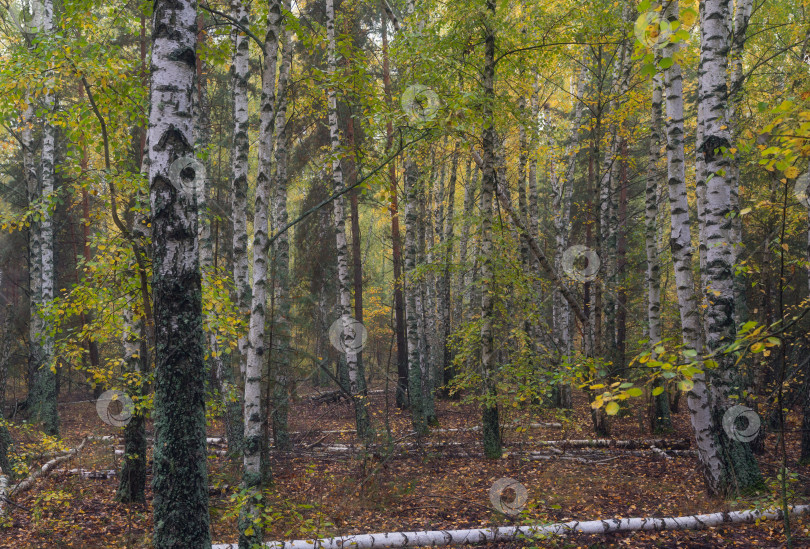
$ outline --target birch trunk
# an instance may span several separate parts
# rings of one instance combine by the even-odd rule
[[[345,348],[345,357],[350,391],[353,398],[358,436],[366,440],[371,434],[366,397],[359,392],[364,384],[359,381],[360,372],[358,366],[358,350],[361,346],[352,327],[351,318],[351,285],[348,262],[348,253],[346,235],[345,199],[342,195],[333,201],[336,234],[339,295],[338,307],[343,324],[343,344]],[[332,178],[336,193],[344,190],[343,172],[341,165],[341,152],[335,83],[337,67],[334,0],[327,0],[326,6],[328,51],[328,71],[330,82],[327,92],[328,100],[328,113],[332,159]]]
[[[434,387],[435,370],[433,356],[433,346],[428,332],[434,332],[428,326],[433,323],[432,291],[432,273],[428,272],[419,279],[416,290],[416,308],[420,313],[417,319],[417,325],[420,349],[420,363],[422,402],[423,409],[428,425],[433,425],[438,421],[435,414]],[[425,203],[427,199],[427,185],[420,185],[416,188],[418,193],[417,236],[417,264],[431,265],[432,258],[427,251],[426,233],[429,225],[433,225],[429,221]]]
[[[651,130],[645,194],[645,234],[647,305],[647,332],[650,347],[654,348],[660,343],[662,331],[661,314],[661,262],[659,250],[659,177],[658,172],[662,137],[661,133],[662,119],[662,75],[657,71],[653,78],[653,83],[651,114]],[[665,390],[653,398],[651,417],[651,430],[655,433],[666,432],[672,428],[669,404],[669,396],[662,381],[657,379],[655,386]]]
[[[454,147],[451,163],[451,171],[447,193],[447,211],[445,220],[443,241],[445,246],[444,253],[444,263],[441,283],[440,309],[442,316],[442,369],[443,375],[442,384],[447,387],[454,377],[454,370],[452,364],[452,356],[449,344],[449,338],[451,331],[451,311],[452,307],[451,290],[451,273],[450,269],[453,258],[455,195],[458,173],[458,163],[459,157],[458,146],[457,143]]]
[[[259,518],[263,504],[262,491],[269,478],[269,466],[266,461],[266,415],[262,379],[266,351],[266,325],[268,258],[269,245],[268,230],[269,206],[274,140],[276,97],[276,74],[280,32],[282,28],[281,0],[270,0],[269,5],[268,22],[264,45],[264,64],[262,76],[258,160],[258,171],[254,205],[253,272],[252,296],[244,390],[244,428],[243,487],[247,492],[249,499],[241,511],[238,523],[240,545],[248,546],[262,541],[263,531]]]
[[[249,163],[249,132],[247,82],[249,70],[249,37],[238,28],[233,31],[232,82],[233,130],[232,138],[231,171],[232,269],[237,309],[242,318],[249,318],[252,293],[249,276],[247,217],[247,179]],[[241,456],[244,440],[244,423],[242,415],[243,399],[234,382],[233,365],[224,363],[220,376],[220,387],[226,410],[226,427],[229,456],[236,458]],[[240,374],[240,384],[244,382],[247,358],[248,334],[243,331],[238,336],[236,357]],[[231,0],[231,16],[246,29],[250,24],[248,12],[242,0]]]
[[[290,310],[289,233],[285,231],[277,236],[274,246],[275,287],[274,306],[275,315],[273,332],[272,367],[271,374],[274,380],[273,404],[274,408],[272,414],[274,441],[277,449],[285,451],[291,448],[288,423],[289,399],[288,381],[291,369],[292,350],[291,343]],[[287,202],[288,175],[287,171],[288,155],[288,133],[286,127],[287,122],[286,118],[293,50],[293,32],[285,31],[278,86],[278,107],[276,115],[276,146],[275,189],[273,209],[273,226],[278,230],[288,224]],[[285,10],[289,10],[289,0],[285,0]]]
[[[46,113],[43,122],[40,168],[41,179],[39,191],[41,208],[41,214],[39,224],[39,251],[37,259],[40,264],[40,281],[38,285],[38,304],[41,308],[53,300],[55,276],[54,265],[54,236],[51,200],[54,193],[56,149],[56,127],[50,118],[56,111],[55,91],[56,81],[51,77],[47,77],[45,84],[45,91],[41,97]],[[59,432],[59,424],[57,408],[57,385],[53,352],[54,346],[53,337],[40,318],[34,325],[41,343],[35,347],[40,357],[34,362],[36,368],[29,398],[32,419],[42,423],[44,432],[56,436]],[[42,32],[47,35],[53,33],[56,19],[55,8],[52,0],[43,0],[41,4],[42,12]]]
[[[493,378],[496,368],[494,352],[493,325],[494,304],[493,293],[494,287],[492,263],[493,259],[492,212],[493,196],[497,186],[495,166],[496,139],[492,106],[495,100],[495,29],[485,22],[483,77],[482,81],[484,101],[482,109],[483,130],[482,137],[483,161],[482,169],[481,246],[481,278],[483,286],[481,301],[481,364],[483,385],[482,391],[488,400],[482,406],[482,431],[485,457],[492,459],[500,458],[502,454],[496,384]],[[485,7],[489,17],[495,18],[496,6],[495,0],[485,0]]]
[[[153,266],[152,282],[155,322],[155,423],[156,439],[153,470],[155,547],[160,549],[181,547],[202,548],[210,546],[205,434],[205,387],[201,285],[197,236],[197,215],[194,197],[178,190],[181,182],[172,180],[169,167],[179,158],[193,155],[193,114],[196,53],[196,4],[194,0],[167,1],[157,0],[154,9],[153,49],[150,82],[151,95],[148,132]]]
[[[418,183],[418,178],[416,165],[412,159],[405,159],[404,179],[406,199],[405,214],[405,278],[407,286],[405,290],[406,302],[408,361],[409,368],[408,375],[408,382],[413,429],[420,436],[427,433],[428,426],[423,405],[421,359],[418,324],[422,313],[419,307],[422,301],[418,297],[418,283],[414,280],[417,254],[417,219],[418,201],[416,187]]]
[[[692,247],[691,230],[685,180],[683,144],[683,110],[681,66],[676,62],[664,72],[666,103],[667,167],[671,222],[670,245],[674,265],[676,289],[679,306],[683,342],[686,348],[694,349],[698,354],[703,352],[703,339],[700,323],[700,316],[692,269]],[[688,394],[688,404],[692,426],[695,433],[701,467],[704,471],[715,471],[722,468],[721,459],[714,444],[709,390],[704,374],[693,377],[694,387]],[[679,49],[679,43],[665,47],[664,56],[671,58]],[[673,2],[665,16],[676,19],[678,12],[678,4]],[[708,474],[707,479],[715,475]]]
[[[236,303],[241,316],[249,317],[252,297],[249,275],[247,218],[248,208],[247,204],[249,155],[250,150],[249,137],[248,87],[249,63],[249,37],[237,28],[233,34],[234,50],[232,60],[232,76],[233,126],[231,166],[232,192],[233,269],[233,273],[236,295]],[[232,17],[247,29],[250,23],[248,11],[242,0],[232,0],[231,7]],[[246,334],[239,337],[237,354],[241,376],[245,375],[248,339]]]
[[[736,183],[731,180],[730,159],[731,135],[727,116],[728,96],[727,79],[728,61],[727,57],[729,0],[705,0],[701,32],[701,46],[698,87],[698,117],[703,123],[704,139],[697,151],[704,156],[707,176],[705,216],[706,238],[706,294],[708,306],[706,312],[706,343],[708,351],[717,352],[734,341],[736,337],[734,287],[734,238],[729,215],[733,200],[731,196]],[[723,495],[746,492],[761,485],[762,480],[756,460],[748,444],[731,438],[722,427],[722,417],[731,404],[730,393],[739,389],[734,385],[738,378],[734,356],[722,352],[715,357],[718,367],[710,370],[711,392],[709,429],[713,436],[709,443],[698,448],[705,465],[704,477],[710,494]]]
[[[28,371],[31,403],[35,397],[34,391],[39,370],[43,363],[42,331],[44,326],[40,311],[42,304],[42,272],[41,249],[41,233],[39,216],[34,216],[30,222],[28,233],[29,245],[28,269],[29,281],[29,340]],[[33,103],[34,99],[29,94],[25,94],[28,104],[23,114],[23,128],[21,132],[21,138],[23,153],[23,167],[26,184],[29,208],[38,209],[41,204],[41,190],[35,158],[35,151],[36,147],[32,129],[35,122]]]

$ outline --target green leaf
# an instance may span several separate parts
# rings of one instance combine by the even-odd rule
[[[694,383],[690,380],[681,380],[678,384],[678,388],[682,391],[687,392],[685,391],[689,391],[694,387]]]
[[[612,416],[617,414],[620,408],[618,403],[614,401],[611,401],[606,405],[605,410],[606,414]]]
[[[652,396],[657,396],[663,393],[664,392],[664,388],[659,386],[659,387],[654,388],[652,392]]]
[[[635,387],[628,390],[627,393],[630,397],[638,397],[643,395],[643,391],[641,388]]]
[[[660,60],[659,64],[662,69],[667,69],[673,66],[674,62],[672,58],[666,57]]]
[[[653,76],[656,74],[657,70],[655,65],[653,64],[645,64],[644,66],[643,64],[641,71],[640,71],[642,76]]]

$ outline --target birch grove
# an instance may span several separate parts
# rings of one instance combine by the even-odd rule
[[[487,0],[349,0],[105,3],[13,0],[0,8],[0,535],[26,546],[82,545],[90,535],[112,546],[193,547],[397,547],[542,540],[572,534],[647,546],[684,542],[666,531],[721,527],[689,534],[689,543],[722,545],[743,539],[801,545],[810,458],[810,215],[810,46],[806,0],[700,0],[536,3]],[[556,494],[574,479],[593,494]],[[568,517],[548,524],[549,508]],[[587,516],[576,513],[588,495]]]

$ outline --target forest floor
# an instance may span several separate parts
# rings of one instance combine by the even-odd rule
[[[297,451],[273,455],[273,507],[276,514],[267,535],[271,539],[295,539],[378,532],[451,529],[632,517],[666,517],[773,506],[776,495],[774,483],[778,465],[775,434],[765,435],[765,453],[758,458],[771,490],[751,498],[729,501],[710,500],[705,494],[694,456],[635,455],[616,449],[588,449],[588,463],[561,458],[533,461],[526,459],[533,440],[593,439],[586,401],[575,402],[575,412],[567,419],[548,411],[532,417],[502,417],[502,423],[562,422],[562,427],[504,428],[506,452],[501,460],[485,460],[475,431],[435,432],[422,441],[447,445],[418,445],[410,435],[410,415],[395,408],[392,395],[373,393],[369,399],[376,429],[380,436],[390,428],[391,439],[398,442],[397,451],[365,454],[356,448],[346,452],[326,451],[325,445],[357,443],[353,433],[323,433],[353,427],[354,413],[346,402],[317,405],[305,396],[294,401],[290,415]],[[85,479],[62,470],[38,481],[33,489],[14,498],[0,527],[0,548],[147,548],[152,537],[151,488],[147,487],[147,505],[125,505],[113,502],[118,479]],[[770,520],[759,524],[728,526],[699,531],[633,533],[559,538],[498,544],[503,547],[784,547],[784,524]],[[233,496],[237,492],[239,467],[223,456],[211,455],[209,459],[211,494],[212,537],[215,543],[236,542]],[[93,402],[69,403],[90,398],[86,395],[71,395],[60,407],[64,443],[73,448],[87,435],[121,435],[123,431],[100,422]],[[491,485],[502,476],[516,479],[528,489],[528,500],[522,514],[514,519],[496,511],[488,498]],[[109,443],[95,442],[61,468],[120,469],[120,458]],[[472,406],[437,400],[440,429],[473,427],[479,423],[479,412]],[[788,439],[789,467],[800,474],[794,486],[796,504],[809,500],[810,470],[795,466],[799,446],[798,414],[791,414],[789,429],[796,429]],[[649,438],[640,416],[631,409],[630,414],[612,419],[614,439]],[[792,519],[794,547],[810,547],[810,519]],[[676,431],[667,438],[691,438],[688,416],[683,409],[675,418]],[[222,424],[216,421],[208,436],[222,436]]]

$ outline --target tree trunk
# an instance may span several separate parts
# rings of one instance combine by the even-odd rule
[[[715,352],[732,343],[736,338],[734,288],[734,237],[729,216],[733,201],[732,194],[736,184],[730,180],[730,123],[727,117],[728,98],[727,78],[728,62],[727,57],[729,0],[705,0],[704,5],[698,88],[698,117],[703,123],[704,139],[697,152],[704,155],[707,176],[705,217],[706,237],[706,294],[708,305],[706,312],[706,343],[708,351]],[[710,370],[711,392],[711,422],[709,426],[713,438],[710,445],[715,454],[706,464],[704,475],[709,492],[716,495],[744,493],[760,486],[762,480],[756,460],[748,443],[731,438],[722,426],[723,415],[731,405],[730,393],[739,391],[735,359],[732,354],[721,353],[716,356],[717,368]],[[700,454],[705,449],[699,445]]]
[[[660,157],[662,137],[661,133],[662,117],[662,75],[657,71],[653,78],[651,117],[651,131],[645,195],[645,230],[647,309],[647,332],[650,347],[654,349],[660,343],[662,335],[661,308],[661,262],[659,250],[660,235],[659,230],[659,183],[658,168]],[[669,404],[669,396],[663,379],[657,379],[653,386],[664,390],[659,395],[653,396],[651,417],[651,432],[656,433],[669,432],[672,428]]]
[[[493,111],[493,104],[495,100],[495,32],[490,23],[485,23],[483,77],[482,81],[484,101],[482,109],[483,130],[482,137],[483,160],[482,173],[481,244],[481,279],[483,285],[481,303],[481,363],[483,386],[482,391],[487,400],[482,406],[482,431],[485,457],[492,459],[501,458],[502,449],[497,401],[497,387],[493,378],[496,368],[494,353],[493,325],[494,306],[493,291],[494,287],[492,218],[493,195],[496,190],[495,154],[496,140]],[[485,6],[489,17],[495,18],[496,6],[495,0],[485,0]]]
[[[56,149],[56,127],[50,118],[55,113],[56,103],[53,90],[57,84],[51,77],[45,82],[46,90],[41,99],[46,111],[43,121],[42,146],[40,168],[41,176],[39,198],[41,202],[41,211],[38,230],[39,250],[37,260],[40,264],[40,277],[37,290],[38,306],[44,306],[53,300],[55,276],[54,263],[54,234],[51,202],[54,193]],[[59,432],[59,422],[57,408],[57,383],[53,353],[54,347],[53,337],[43,324],[40,318],[31,325],[35,326],[40,343],[34,347],[38,356],[34,362],[35,372],[29,398],[29,407],[32,419],[42,423],[44,432],[56,436]],[[55,24],[55,8],[52,0],[42,0],[42,33],[52,34]]]
[[[422,312],[418,306],[422,304],[418,296],[418,284],[414,279],[417,254],[417,216],[418,202],[416,186],[418,182],[417,167],[412,159],[406,157],[404,178],[406,199],[405,216],[405,274],[407,286],[405,294],[406,298],[407,330],[408,360],[409,369],[408,378],[411,412],[414,431],[419,435],[427,434],[428,425],[423,404],[421,357],[418,324]]]
[[[121,503],[145,502],[147,440],[145,429],[146,419],[143,408],[135,407],[129,420],[124,429],[124,454],[119,479],[119,484],[115,499]],[[151,367],[149,353],[150,345],[145,328],[150,321],[146,318],[146,303],[141,301],[141,307],[135,306],[139,301],[138,297],[143,296],[142,288],[138,288],[138,294],[132,300],[132,305],[124,308],[123,312],[124,330],[122,334],[125,371],[131,374],[137,374],[138,384],[128,386],[137,388],[137,395],[129,395],[143,398],[148,396],[149,390],[147,379]],[[144,207],[134,208],[131,236],[146,242],[149,238],[147,219],[143,212],[148,210]],[[144,177],[148,177],[149,163],[145,131],[140,140],[140,170]],[[135,279],[136,274],[133,269],[127,273],[128,278]],[[139,193],[136,198],[139,202],[147,198]],[[137,319],[136,312],[141,312]]]
[[[358,436],[363,439],[368,439],[372,433],[367,408],[367,401],[364,395],[360,394],[360,389],[366,384],[358,379],[363,374],[359,367],[358,352],[362,346],[353,328],[351,318],[351,294],[346,231],[345,199],[342,195],[333,201],[336,234],[339,294],[339,311],[343,326],[343,341],[350,392],[353,398]],[[329,122],[332,159],[332,177],[336,193],[345,189],[340,156],[340,143],[335,82],[337,66],[335,31],[335,16],[333,0],[327,0],[326,8],[328,47],[328,72],[330,79],[329,88],[327,92],[328,98]]]
[[[245,317],[249,316],[252,297],[249,275],[247,218],[248,208],[247,204],[249,156],[250,148],[248,132],[248,99],[249,49],[250,37],[236,29],[234,33],[234,51],[232,60],[233,72],[233,144],[231,156],[233,247],[233,273],[237,306],[241,316]],[[232,15],[244,28],[249,25],[249,14],[243,0],[232,0]],[[247,335],[239,335],[237,356],[241,375],[245,376],[248,340]]]
[[[416,291],[416,310],[420,313],[417,318],[417,326],[420,350],[420,364],[422,400],[423,411],[428,425],[434,425],[437,421],[435,413],[434,388],[435,369],[429,332],[428,322],[433,320],[431,273],[425,273],[418,281],[416,288],[411,289]],[[427,225],[430,224],[425,203],[427,199],[427,184],[420,184],[415,188],[418,194],[417,233],[417,264],[430,265],[430,260],[427,250],[426,235]]]
[[[253,274],[252,297],[245,377],[244,418],[243,488],[249,497],[239,516],[239,544],[247,546],[261,542],[263,534],[260,518],[263,504],[262,492],[269,476],[269,466],[266,460],[266,415],[262,379],[266,348],[265,334],[268,281],[268,255],[269,247],[268,228],[269,206],[275,126],[277,56],[282,25],[281,0],[271,0],[269,4],[267,31],[265,36],[259,135],[258,170],[255,196],[253,254]]]
[[[204,548],[210,546],[205,428],[205,383],[201,289],[197,235],[197,214],[194,196],[180,191],[181,180],[188,173],[170,175],[170,168],[178,158],[193,156],[193,115],[196,50],[196,3],[192,0],[167,1],[157,0],[154,9],[153,50],[150,83],[151,98],[147,141],[150,145],[149,158],[149,176],[151,195],[153,262],[152,288],[154,299],[156,364],[154,410],[156,436],[153,473],[155,531],[154,544],[156,548]]]
[[[389,165],[389,173],[391,200],[389,208],[391,215],[394,288],[395,325],[397,352],[397,378],[396,401],[397,407],[404,410],[408,405],[408,352],[406,334],[405,308],[403,292],[401,238],[399,220],[396,169],[396,164],[392,161]],[[383,15],[381,28],[383,65],[383,81],[387,105],[392,106],[390,70],[388,51],[387,23]],[[390,153],[394,137],[392,121],[388,120],[386,126],[386,153]]]
[[[456,144],[453,151],[450,180],[446,194],[448,203],[444,229],[443,241],[445,245],[444,254],[444,268],[441,280],[440,310],[442,315],[442,369],[443,375],[442,382],[445,388],[450,384],[454,376],[454,370],[452,364],[452,355],[449,343],[449,338],[451,331],[451,311],[452,307],[451,292],[451,276],[450,269],[453,259],[454,224],[455,206],[455,195],[458,172],[458,145]]]
[[[286,451],[291,449],[288,421],[289,401],[289,389],[288,382],[291,372],[292,349],[291,342],[290,309],[289,234],[286,230],[277,236],[274,246],[274,255],[275,281],[273,342],[271,374],[274,380],[272,424],[275,445],[278,450]],[[286,226],[288,222],[287,203],[288,169],[288,133],[286,127],[287,122],[286,118],[293,51],[293,36],[291,31],[285,31],[278,86],[278,107],[276,115],[276,144],[275,191],[273,209],[273,225],[277,231]],[[285,9],[289,9],[289,0],[285,0]]]
[[[247,179],[249,163],[248,157],[250,148],[248,135],[249,125],[247,82],[249,70],[249,36],[236,28],[233,32],[234,50],[232,60],[232,83],[233,127],[231,161],[232,194],[231,199],[232,241],[232,268],[235,291],[235,302],[241,318],[249,317],[252,293],[249,277],[247,218],[248,213],[247,198]],[[244,440],[244,423],[242,415],[243,399],[234,383],[233,364],[224,364],[220,377],[220,388],[226,409],[226,426],[229,455],[234,458],[241,456]],[[248,334],[243,331],[238,336],[236,359],[241,377],[239,385],[243,385],[247,362]],[[231,16],[245,28],[249,26],[249,13],[242,0],[231,0]]]

